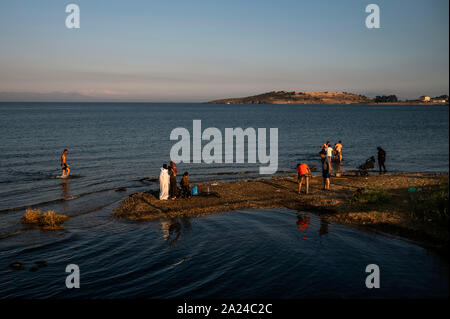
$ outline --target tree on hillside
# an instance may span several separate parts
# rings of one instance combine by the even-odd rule
[[[382,96],[376,96],[375,101],[377,103],[395,102],[399,101],[398,100],[396,96],[397,95],[390,95],[388,96],[384,95]]]

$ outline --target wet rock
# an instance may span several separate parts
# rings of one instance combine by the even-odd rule
[[[123,192],[127,190],[126,187],[120,187],[115,190],[117,192]]]
[[[144,177],[144,178],[139,179],[138,181],[142,182],[143,183],[154,182],[159,181],[159,178]]]
[[[203,192],[198,196],[201,197],[212,197],[219,198],[221,197],[219,193],[215,192],[209,192],[203,193]]]
[[[10,267],[13,269],[18,270],[24,270],[25,268],[23,264],[19,262],[15,262],[11,264],[10,263]]]
[[[35,264],[38,268],[42,268],[48,266],[48,264],[44,261],[36,261]]]

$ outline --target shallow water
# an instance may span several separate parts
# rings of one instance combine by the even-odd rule
[[[335,143],[340,138],[344,145],[344,169],[352,170],[376,152],[376,146],[381,145],[387,152],[387,168],[394,172],[448,172],[448,107],[400,106],[323,106],[88,103],[0,103],[0,297],[57,297],[78,296],[101,297],[163,297],[186,296],[249,297],[254,296],[309,297],[430,297],[448,294],[448,286],[442,285],[441,278],[448,278],[448,265],[419,247],[385,237],[375,236],[337,225],[330,226],[333,231],[319,237],[320,220],[313,214],[306,239],[302,239],[295,225],[295,212],[247,212],[219,214],[192,220],[175,222],[169,240],[163,240],[160,223],[148,222],[132,223],[112,219],[111,212],[121,200],[130,194],[159,186],[154,180],[162,163],[167,162],[170,149],[175,142],[169,140],[171,129],[182,126],[192,132],[192,120],[201,119],[203,128],[214,126],[224,131],[224,127],[279,127],[279,173],[292,172],[299,161],[318,166],[318,146],[328,139]],[[257,164],[180,164],[179,171],[189,170],[192,183],[259,177]],[[27,207],[54,210],[72,217],[66,224],[68,231],[44,232],[22,225],[20,219]],[[387,288],[376,292],[365,290],[363,265],[379,259]],[[79,264],[82,269],[82,289],[68,292],[64,287],[65,265],[71,262]],[[68,161],[72,170],[70,180],[57,179],[61,152],[65,147],[70,150]],[[36,260],[46,260],[49,266],[32,273],[27,271]],[[26,271],[14,271],[7,266],[16,260],[28,263]],[[175,238],[177,228],[181,237],[172,245],[167,244]],[[126,187],[126,191],[118,192],[117,187]]]
[[[193,219],[179,219],[144,222],[114,221],[106,209],[100,212],[77,217],[67,222],[68,230],[61,232],[48,232],[32,231],[26,235],[15,236],[3,240],[0,258],[0,297],[55,298],[83,297],[96,298],[123,298],[136,297],[187,298],[206,297],[229,298],[426,298],[448,296],[448,263],[422,248],[398,239],[381,236],[329,222],[316,215],[288,210],[257,210],[220,213]],[[65,289],[65,266],[72,262],[80,267],[81,289]],[[365,267],[369,264],[378,264],[381,274],[380,289],[366,289],[365,284]],[[12,270],[6,265],[14,260],[25,263],[26,270]],[[37,260],[45,260],[49,265],[31,273],[29,269]]]

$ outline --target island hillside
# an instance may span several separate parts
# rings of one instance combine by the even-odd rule
[[[439,105],[448,104],[448,96],[446,99],[430,99],[427,101],[419,99],[417,100],[398,100],[395,95],[382,96],[378,96],[375,98],[370,98],[363,95],[344,92],[308,92],[286,91],[274,91],[257,95],[245,97],[221,99],[205,102],[209,104],[366,104],[411,105]]]

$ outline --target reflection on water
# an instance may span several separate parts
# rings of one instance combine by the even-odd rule
[[[0,298],[28,297],[32,298],[206,298],[403,298],[448,297],[448,263],[420,247],[395,239],[367,233],[330,222],[314,214],[283,209],[236,211],[194,218],[177,217],[145,222],[128,222],[110,218],[110,208],[71,218],[66,224],[68,230],[61,232],[28,232],[0,240]],[[366,289],[364,268],[371,263],[379,265],[382,270],[382,289]],[[65,268],[70,262],[80,266],[82,289],[67,290],[65,286]],[[31,272],[30,267],[40,260],[45,260],[48,266]],[[14,262],[22,262],[26,269],[18,272],[8,266]]]
[[[302,231],[302,238],[306,240],[306,236],[307,230],[309,226],[311,217],[310,217],[308,213],[301,212],[297,214],[297,220],[296,224],[298,228]],[[319,215],[320,221],[319,235],[322,236],[328,234],[328,226],[330,223],[326,217],[320,216]]]
[[[70,212],[70,206],[71,200],[75,199],[77,197],[74,197],[71,193],[71,187],[70,183],[69,178],[65,178],[67,179],[62,179],[60,186],[61,186],[61,196],[62,202],[60,208],[61,206],[61,212],[64,213]],[[57,210],[59,210],[58,207]]]
[[[182,216],[183,217],[176,218],[160,219],[160,230],[163,235],[163,239],[168,242],[169,246],[173,245],[179,240],[183,231],[187,231],[191,225],[188,217]]]
[[[303,239],[306,239],[306,231],[310,223],[310,218],[308,214],[300,213],[297,216],[297,222],[296,224],[298,227],[302,232]]]
[[[301,212],[297,214],[297,220],[296,224],[298,228],[302,231],[302,238],[306,240],[306,236],[307,230],[310,224],[310,217],[308,213],[305,213]],[[320,222],[319,235],[322,236],[328,234],[329,222],[326,217],[320,216]]]
[[[164,240],[171,246],[177,242],[181,237],[182,233],[190,229],[191,225],[190,218],[186,216],[181,217],[162,219],[159,220],[160,227],[159,232],[161,232]],[[302,239],[308,239],[306,237],[311,218],[309,214],[310,213],[300,212],[297,215],[296,225],[302,233]],[[329,230],[329,222],[326,217],[319,216],[320,220],[320,227],[318,231],[319,235],[322,236],[328,234]]]
[[[61,194],[62,198],[66,199],[70,199],[71,195],[70,194],[70,183],[68,179],[64,179],[66,180],[62,180],[61,185]]]
[[[177,242],[181,235],[181,226],[179,222],[177,220],[173,219],[168,219],[170,220],[163,220],[160,222],[161,226],[161,230],[163,234],[163,237],[165,241],[169,241],[169,246],[170,245],[172,245],[176,242]],[[169,237],[173,237],[170,241],[168,240],[171,238]],[[171,235],[176,234],[173,236]]]
[[[329,222],[326,217],[320,216],[320,224],[319,235],[322,236],[326,234],[328,234]]]
[[[186,216],[181,216],[181,217],[162,219],[159,220],[160,227],[159,232],[161,232],[164,240],[171,246],[177,242],[181,237],[182,233],[189,230],[191,226],[190,218]],[[310,213],[300,212],[297,215],[296,225],[302,233],[302,239],[308,239],[306,237],[311,218],[309,214]],[[319,215],[320,221],[320,227],[318,231],[319,235],[322,236],[328,234],[329,230],[329,222],[327,218]]]

